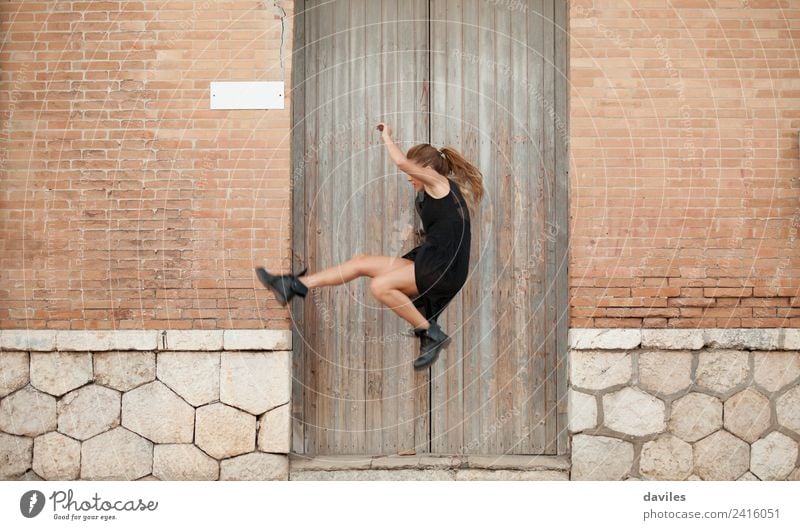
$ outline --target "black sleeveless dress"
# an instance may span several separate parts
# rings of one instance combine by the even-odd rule
[[[469,213],[466,202],[457,184],[448,177],[450,188],[448,195],[438,199],[431,196],[425,191],[420,193],[415,205],[422,221],[425,238],[423,243],[401,256],[415,262],[415,283],[420,294],[412,298],[413,303],[428,320],[435,320],[463,286],[468,274],[470,254],[471,232]]]

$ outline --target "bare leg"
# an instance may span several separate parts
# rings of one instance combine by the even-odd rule
[[[373,279],[370,284],[370,290],[374,297],[416,328],[425,329],[429,328],[430,324],[423,314],[413,304],[410,297],[419,294],[416,285],[414,275],[414,263],[409,263],[378,276]]]
[[[341,285],[361,276],[375,277],[402,266],[413,265],[412,261],[404,258],[392,256],[381,256],[358,254],[343,263],[299,278],[301,282],[310,289],[319,287]]]

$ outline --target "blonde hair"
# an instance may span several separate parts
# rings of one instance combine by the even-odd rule
[[[439,149],[427,144],[418,144],[409,149],[407,157],[424,166],[429,166],[442,175],[448,177],[452,174],[451,178],[458,186],[467,203],[472,218],[485,192],[482,174],[479,169],[463,157],[454,147],[446,146]]]

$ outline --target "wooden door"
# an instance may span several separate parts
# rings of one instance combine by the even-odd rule
[[[313,290],[304,301],[294,304],[293,452],[316,454],[391,454],[404,450],[453,454],[561,454],[566,452],[567,243],[566,6],[564,1],[531,1],[507,5],[477,0],[308,0],[295,2],[295,48],[293,60],[293,270],[308,265],[311,271],[338,264],[357,253],[400,255],[419,242],[407,229],[420,224],[413,207],[414,191],[388,158],[374,125],[383,120],[395,126],[397,142],[404,151],[418,142],[455,146],[481,168],[487,193],[473,224],[471,271],[467,283],[439,320],[454,339],[430,370],[415,372],[410,364],[418,352],[418,341],[402,334],[411,326],[371,297],[366,277],[341,286]]]

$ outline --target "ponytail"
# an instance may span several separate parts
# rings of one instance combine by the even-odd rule
[[[459,186],[460,190],[464,196],[473,217],[474,213],[483,197],[485,190],[483,183],[483,177],[479,169],[463,157],[458,151],[451,147],[445,146],[439,150],[447,163],[448,166],[453,175],[453,179]]]

